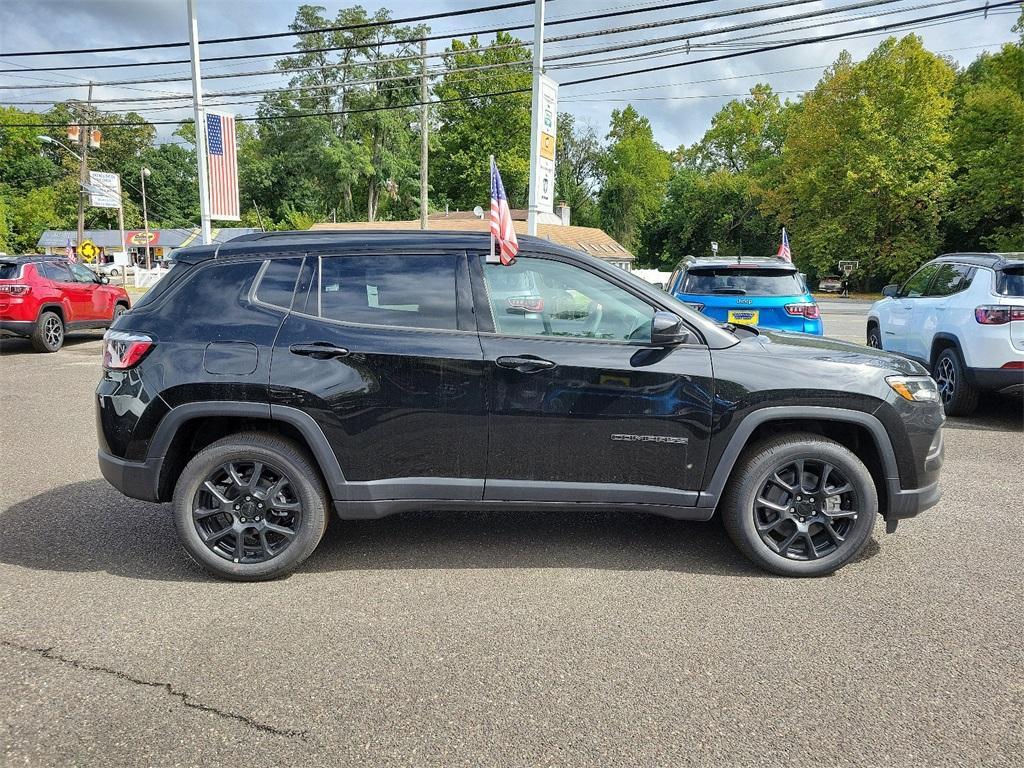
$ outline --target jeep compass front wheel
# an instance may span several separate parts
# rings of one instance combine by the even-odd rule
[[[270,434],[246,433],[228,437],[204,449],[189,462],[178,481],[174,496],[174,517],[179,536],[188,553],[201,565],[218,575],[237,580],[263,580],[282,575],[295,567],[312,553],[323,534],[327,521],[325,496],[318,475],[303,452],[294,444]]]
[[[798,433],[765,441],[750,447],[737,464],[722,502],[722,514],[727,531],[740,550],[757,564],[775,573],[791,576],[818,576],[832,573],[855,557],[870,537],[878,507],[876,490],[870,472],[853,453],[837,442],[817,435]]]

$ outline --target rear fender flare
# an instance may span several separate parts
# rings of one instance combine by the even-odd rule
[[[285,406],[273,406],[268,403],[229,401],[213,401],[209,402],[187,403],[173,408],[164,416],[155,432],[149,448],[148,458],[163,460],[178,430],[185,422],[198,418],[224,417],[265,419],[287,423],[299,431],[323,474],[333,497],[338,498],[346,481],[338,460],[321,428],[310,415],[298,409]]]

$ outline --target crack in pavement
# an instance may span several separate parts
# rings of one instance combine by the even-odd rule
[[[196,701],[187,692],[176,690],[171,683],[142,680],[118,670],[73,659],[54,652],[52,647],[40,648],[24,645],[4,639],[0,639],[0,646],[36,655],[42,658],[85,671],[103,673],[137,685],[162,689],[169,695],[179,699],[184,706],[215,715],[219,717],[240,722],[257,731],[292,738],[307,739],[309,731],[278,728],[241,714],[225,711],[213,706]]]

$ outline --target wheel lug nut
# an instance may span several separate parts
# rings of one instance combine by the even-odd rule
[[[261,517],[260,516],[256,516],[254,519],[257,521],[260,521],[261,519]]]
[[[245,501],[251,501],[251,496],[247,495],[245,497]]]
[[[246,522],[246,518],[244,517],[242,517],[240,518],[241,522]]]
[[[234,508],[236,511],[240,510],[240,505],[236,504],[234,507]]]

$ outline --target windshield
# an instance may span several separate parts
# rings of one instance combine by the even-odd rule
[[[1006,268],[1001,271],[997,272],[997,281],[996,289],[998,294],[1006,296],[1019,297],[1024,297],[1024,266]]]
[[[680,292],[690,294],[705,294],[780,296],[803,295],[804,288],[797,272],[777,269],[727,267],[705,268],[690,269],[687,273]]]

